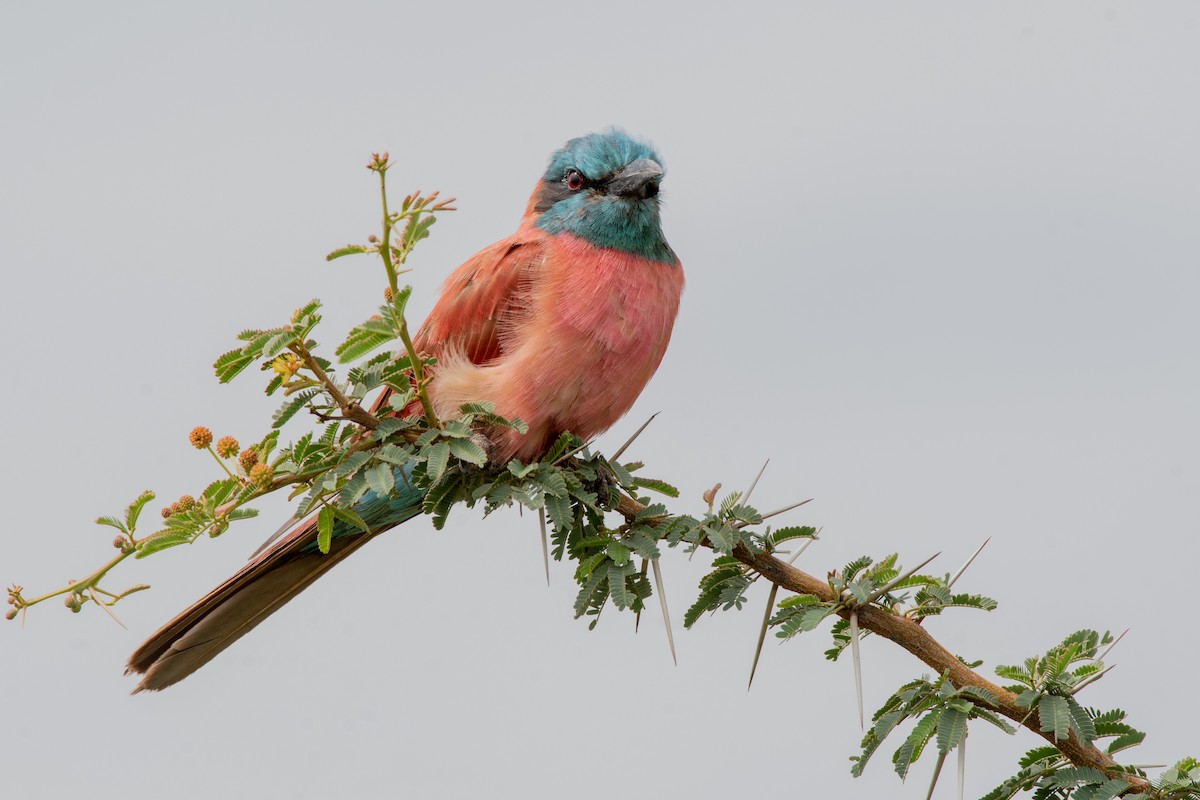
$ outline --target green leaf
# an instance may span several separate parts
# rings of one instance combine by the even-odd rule
[[[412,293],[412,285],[406,285],[399,290],[393,297],[391,312],[394,314],[396,319],[402,319],[404,316],[407,302]]]
[[[789,526],[777,529],[771,533],[770,538],[772,543],[777,545],[789,540],[800,538],[806,538],[811,539],[816,537],[817,531],[815,527],[809,526]]]
[[[1072,800],[1112,800],[1131,788],[1126,780],[1115,778],[1109,780],[1102,784],[1080,787],[1072,792]]]
[[[1107,776],[1099,770],[1089,767],[1070,766],[1056,770],[1054,774],[1044,779],[1048,785],[1060,787],[1069,787],[1081,785],[1098,784],[1107,780]]]
[[[365,471],[365,478],[370,488],[376,495],[386,498],[393,492],[395,476],[392,467],[386,464],[378,464]]]
[[[952,707],[946,707],[943,712],[937,728],[938,748],[940,752],[947,753],[959,745],[967,729],[967,714]]]
[[[1041,722],[1040,730],[1044,732],[1052,732],[1056,741],[1067,738],[1071,727],[1071,718],[1068,704],[1065,697],[1047,694],[1042,696],[1038,704],[1038,710]]]
[[[988,705],[995,707],[999,707],[999,701],[995,694],[985,688],[968,685],[959,690],[958,695],[965,697],[972,697],[977,699]]]
[[[1146,734],[1140,731],[1133,731],[1116,737],[1107,747],[1107,751],[1110,755],[1141,744],[1145,738]]]
[[[125,524],[129,532],[135,531],[139,516],[146,504],[155,498],[155,494],[149,490],[145,490],[126,508],[125,517]]]
[[[1091,717],[1083,707],[1072,697],[1065,698],[1067,703],[1072,725],[1078,736],[1085,744],[1090,744],[1098,737]]]
[[[553,463],[570,450],[576,446],[576,437],[572,434],[568,432],[564,432],[558,437],[554,443],[542,458],[542,463]]]
[[[624,467],[624,466],[615,461],[611,460],[607,463],[618,483],[623,487],[632,487],[634,478]]]
[[[263,358],[270,358],[277,355],[298,339],[298,335],[295,330],[285,329],[274,335],[263,344],[262,351]]]
[[[109,526],[115,528],[124,533],[128,533],[128,530],[123,522],[112,516],[101,516],[95,520],[95,524]]]
[[[283,404],[273,415],[272,428],[279,429],[298,413],[300,409],[304,407],[310,399],[320,393],[318,389],[307,389],[297,393],[286,400]]]
[[[487,453],[471,439],[456,438],[448,440],[449,452],[460,459],[481,467],[487,464],[488,458]]]
[[[319,551],[323,554],[328,554],[331,545],[334,514],[334,508],[327,506],[321,508],[317,520],[318,533],[317,542]]]
[[[192,537],[185,533],[179,533],[168,531],[161,531],[139,541],[135,555],[135,559],[140,559],[160,551],[176,546],[192,542]]]
[[[201,497],[207,500],[211,500],[213,505],[219,505],[225,501],[230,495],[234,491],[240,487],[240,482],[234,478],[227,478],[214,481],[208,485],[202,493]]]
[[[365,253],[369,252],[367,246],[350,244],[334,250],[326,255],[326,260],[331,261],[347,255]]]
[[[664,481],[651,478],[633,477],[633,486],[647,489],[672,498],[678,498],[680,495],[679,489]]]
[[[618,566],[623,566],[629,562],[630,558],[630,550],[623,543],[616,541],[611,541],[606,548],[606,552],[609,558]]]
[[[427,492],[423,502],[423,508],[425,512],[431,515],[435,529],[439,530],[443,529],[449,512],[457,498],[460,482],[455,475],[446,475],[432,486]]]
[[[724,554],[730,554],[736,546],[741,541],[742,537],[739,531],[727,525],[711,525],[706,528],[706,533],[710,543],[717,552]]]
[[[336,518],[353,526],[366,533],[370,533],[370,528],[358,513],[350,509],[334,506],[327,508],[331,508],[333,513]]]
[[[519,479],[524,478],[540,466],[537,462],[527,465],[523,465],[518,459],[514,459],[508,463],[507,468],[510,473]]]
[[[450,453],[450,449],[449,444],[445,441],[441,441],[428,447],[424,451],[427,462],[427,473],[432,480],[439,480],[445,472],[448,464]]]
[[[386,333],[366,329],[362,325],[351,330],[346,339],[335,350],[335,354],[338,358],[339,362],[345,364],[356,360],[396,338],[390,330]]]
[[[780,630],[776,635],[780,638],[790,638],[799,633],[815,630],[823,620],[833,613],[834,607],[830,605],[818,604],[806,608],[783,622],[780,626]]]
[[[934,709],[921,718],[905,741],[893,756],[895,770],[902,780],[906,777],[911,764],[918,760],[925,746],[937,729],[942,712],[940,709]]]
[[[1017,665],[997,665],[994,670],[998,676],[1011,680],[1017,681],[1027,686],[1032,686],[1032,680],[1029,671],[1024,667]]]
[[[995,713],[985,709],[976,707],[970,716],[973,719],[981,719],[999,728],[1009,735],[1016,734],[1016,728],[1004,719]]]
[[[632,570],[632,564],[628,563],[620,565],[614,563],[610,565],[607,572],[609,580],[609,593],[615,605],[620,609],[628,608],[634,603],[636,596],[627,588],[626,577]]]
[[[220,383],[227,383],[234,377],[255,361],[255,356],[245,352],[243,348],[238,348],[222,355],[214,362],[214,371]]]
[[[568,499],[548,494],[544,497],[546,510],[552,523],[557,530],[566,531],[570,529],[574,521],[574,516],[571,504]]]
[[[707,611],[712,608],[720,594],[720,585],[703,590],[693,605],[685,612],[684,619],[684,627],[690,629],[700,617]]]
[[[1056,747],[1050,746],[1042,746],[1027,751],[1018,763],[1021,768],[1028,768],[1040,762],[1046,762],[1055,760],[1061,757],[1061,753]]]
[[[864,555],[844,566],[841,572],[841,576],[843,580],[848,582],[854,580],[858,573],[873,563],[873,560],[868,556]]]
[[[626,542],[639,556],[649,559],[656,559],[660,557],[661,553],[657,545],[657,541],[642,528],[638,528],[630,534]]]

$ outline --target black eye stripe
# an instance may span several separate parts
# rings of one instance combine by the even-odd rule
[[[605,192],[613,176],[609,175],[599,180],[593,180],[576,168],[568,168],[558,180],[552,179],[544,180],[539,190],[534,206],[534,210],[539,213],[546,211],[558,202],[571,196],[587,190],[593,190]],[[568,185],[568,179],[571,173],[577,173],[583,180],[583,184],[577,189],[571,189]]]

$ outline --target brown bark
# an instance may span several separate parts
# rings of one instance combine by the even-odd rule
[[[1053,732],[1042,732],[1039,714],[1016,703],[1016,695],[979,675],[938,642],[923,626],[912,620],[879,606],[857,606],[858,625],[901,646],[939,674],[948,674],[950,682],[956,687],[973,686],[986,690],[998,698],[996,711],[1043,738],[1059,750],[1075,765],[1095,768],[1112,776],[1127,780],[1134,789],[1143,792],[1150,788],[1149,781],[1117,770],[1118,764],[1110,756],[1093,745],[1085,744],[1071,731],[1067,739],[1055,740]],[[828,582],[808,574],[770,555],[754,553],[740,543],[733,552],[733,556],[759,573],[764,579],[794,593],[814,595],[826,603],[838,600]],[[631,520],[643,507],[639,502],[623,496],[616,510]],[[846,607],[838,612],[843,617],[849,617],[850,609]]]

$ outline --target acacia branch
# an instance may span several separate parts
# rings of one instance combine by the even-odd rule
[[[365,409],[357,402],[347,397],[338,387],[327,374],[302,342],[295,342],[288,347],[301,358],[305,366],[318,378],[324,389],[335,401],[345,418],[373,431],[379,425],[380,421],[376,416]]]
[[[1065,739],[1055,739],[1053,731],[1042,731],[1038,711],[1016,704],[1016,695],[978,674],[942,645],[918,622],[876,605],[860,605],[853,608],[841,607],[835,613],[848,619],[852,610],[857,613],[859,626],[895,643],[912,654],[939,674],[945,674],[956,688],[972,686],[985,690],[998,698],[994,710],[1045,739],[1076,765],[1090,767],[1127,781],[1133,789],[1144,792],[1152,788],[1149,780],[1124,772],[1113,758],[1093,745],[1084,744],[1072,730]],[[842,602],[828,583],[766,553],[756,554],[740,542],[732,552],[733,556],[773,584],[800,595],[812,595],[827,603]],[[634,499],[622,495],[616,510],[630,521],[646,507]],[[653,526],[661,519],[646,521]]]

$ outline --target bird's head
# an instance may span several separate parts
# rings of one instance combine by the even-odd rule
[[[550,233],[569,233],[582,237],[597,246],[620,250],[672,264],[676,258],[662,235],[659,210],[659,187],[664,174],[660,159],[651,146],[630,136],[620,129],[613,128],[573,139],[555,153],[531,200],[530,211],[535,217],[534,224]]]

